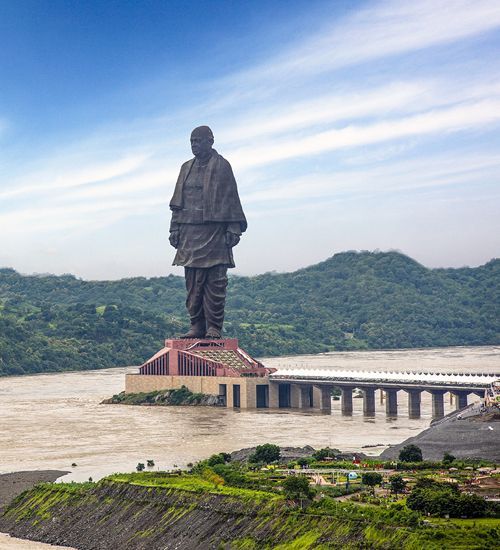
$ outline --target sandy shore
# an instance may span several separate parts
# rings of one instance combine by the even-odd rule
[[[13,538],[6,534],[0,533],[0,550],[55,550],[59,549],[64,550],[76,550],[69,547],[64,547],[47,544],[39,542],[22,539]]]

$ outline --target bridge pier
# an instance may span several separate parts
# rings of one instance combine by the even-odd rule
[[[303,379],[295,375],[271,376],[269,382],[268,404],[270,408],[279,408],[314,409],[328,412],[332,411],[331,394],[333,386],[341,389],[341,411],[343,415],[353,415],[353,390],[358,387],[363,391],[363,415],[374,416],[376,411],[376,391],[381,390],[381,403],[385,402],[386,416],[393,417],[398,415],[398,391],[404,390],[408,395],[408,414],[410,418],[419,418],[421,414],[421,395],[424,390],[432,396],[432,418],[442,418],[445,412],[444,395],[448,393],[457,410],[467,407],[468,394],[484,396],[482,386],[486,387],[486,375],[470,375],[471,381],[457,378],[456,383],[450,384],[448,375],[441,380],[421,380],[416,375],[414,380],[407,374],[400,379],[391,372],[387,377],[375,375],[369,378],[354,375],[337,379],[329,374],[325,376],[320,375],[316,377],[304,375]]]
[[[331,386],[322,385],[318,385],[313,387],[313,407],[322,411],[331,411],[332,406],[331,403]]]
[[[371,387],[372,388],[363,388],[363,412],[365,416],[375,416],[375,388]]]
[[[432,400],[432,418],[436,419],[437,418],[444,418],[444,394],[447,392],[444,390],[431,390]]]
[[[408,397],[408,412],[409,418],[419,418],[421,415],[421,391],[423,390],[417,389],[407,389]]]
[[[454,391],[453,394],[455,398],[455,406],[456,410],[459,410],[463,408],[467,407],[468,401],[468,393],[470,392],[464,391]]]
[[[398,406],[397,397],[398,389],[391,388],[387,388],[383,391],[385,391],[385,395],[386,415],[390,417],[397,416],[398,412]]]
[[[280,399],[279,384],[275,383],[270,383],[269,386],[269,408],[279,408],[280,404]]]
[[[310,408],[313,406],[312,399],[313,385],[300,385],[300,389],[299,408],[305,409],[306,408]]]
[[[292,408],[307,409],[312,408],[313,404],[313,384],[291,384],[290,389],[290,405]]]
[[[301,396],[300,385],[296,384],[290,384],[290,407],[293,408],[300,408],[301,400]]]
[[[353,397],[352,393],[354,388],[352,387],[341,387],[341,409],[342,415],[351,416],[353,412]]]

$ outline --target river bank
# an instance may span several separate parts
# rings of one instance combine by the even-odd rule
[[[460,459],[482,459],[500,462],[500,413],[492,412],[482,416],[475,413],[473,404],[467,409],[451,413],[444,418],[431,424],[432,425],[417,435],[387,449],[381,453],[381,458],[390,459],[397,459],[400,449],[409,444],[416,444],[421,450],[425,460],[441,460],[444,453],[448,452]]]
[[[69,544],[81,550],[115,550],[122,547],[131,550],[188,550],[228,548],[305,550],[348,547],[352,549],[426,548],[430,550],[493,547],[498,539],[500,520],[494,504],[488,505],[484,500],[464,495],[464,500],[484,503],[481,509],[468,509],[468,519],[446,519],[441,513],[432,518],[388,494],[375,497],[370,490],[364,490],[364,498],[375,499],[371,504],[337,501],[324,484],[297,490],[294,480],[301,481],[296,473],[290,474],[283,470],[251,470],[219,463],[209,468],[206,461],[191,473],[169,472],[146,472],[130,474],[115,474],[95,483],[71,484],[41,484],[17,498],[0,518],[0,528],[17,536],[57,544]],[[419,482],[413,478],[413,487]]]
[[[4,474],[0,474],[0,515],[5,506],[16,496],[26,490],[30,489],[38,483],[45,482],[54,482],[59,478],[69,473],[68,471],[56,470],[37,470],[33,471],[21,471]]]
[[[12,500],[23,492],[31,489],[40,482],[53,482],[69,472],[57,470],[36,470],[34,471],[22,471],[5,474],[0,474],[0,517],[5,508]],[[0,550],[55,550],[59,549],[63,550],[74,550],[68,546],[56,546],[40,542],[23,539],[16,539],[5,533],[0,533]]]

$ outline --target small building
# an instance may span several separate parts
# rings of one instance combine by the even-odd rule
[[[138,373],[126,374],[125,393],[137,393],[180,388],[185,385],[191,392],[218,395],[223,406],[239,408],[266,408],[279,406],[279,390],[277,385],[270,385],[269,375],[277,369],[268,368],[253,358],[238,346],[238,340],[233,338],[212,340],[188,339],[167,339],[163,348],[141,366]]]

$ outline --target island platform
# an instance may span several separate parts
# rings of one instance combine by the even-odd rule
[[[224,339],[167,339],[163,348],[139,367],[139,372],[126,375],[125,393],[135,393],[174,389],[185,386],[194,393],[217,395],[222,406],[241,408],[273,408],[279,406],[279,386],[270,384],[269,375],[276,370],[265,366],[238,346],[238,339],[232,338]]]

